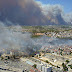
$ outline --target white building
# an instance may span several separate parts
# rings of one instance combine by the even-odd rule
[[[45,67],[45,72],[51,72],[52,68],[53,67]]]
[[[38,70],[42,71],[42,68],[43,64],[38,64],[37,67]]]
[[[37,67],[38,70],[42,72],[51,72],[52,68],[52,67],[45,64],[38,64]]]
[[[42,72],[45,72],[45,66],[42,66]]]

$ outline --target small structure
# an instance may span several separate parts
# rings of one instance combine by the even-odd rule
[[[50,65],[42,64],[38,64],[37,67],[38,70],[42,72],[51,72],[52,68]]]
[[[21,54],[20,53],[18,50],[12,50],[11,49],[10,54],[13,58],[19,59]]]
[[[10,52],[10,56],[11,55],[19,56],[19,54],[18,50],[11,50]]]
[[[51,72],[52,68],[53,67],[45,67],[45,72]]]
[[[42,72],[45,72],[45,66],[42,66]]]
[[[39,54],[34,55],[39,58]]]
[[[27,60],[26,63],[32,66],[35,65],[33,63]]]
[[[3,59],[5,59],[6,60],[11,58],[11,55],[9,54],[4,54],[2,55]]]
[[[42,64],[38,64],[37,67],[38,70],[42,71],[42,66],[45,66]]]

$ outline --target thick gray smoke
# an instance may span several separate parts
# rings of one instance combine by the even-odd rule
[[[10,21],[16,25],[16,24],[23,25],[41,25],[56,24],[68,24],[66,23],[71,22],[70,14],[69,16],[65,14],[64,15],[63,8],[63,7],[59,5],[44,5],[41,3],[37,2],[34,0],[0,0],[0,20],[5,22],[6,21]],[[9,25],[8,22],[7,24]]]
[[[72,12],[70,13],[68,13],[63,16],[64,20],[68,23],[72,24]]]
[[[9,49],[15,49],[16,51],[16,49],[20,51],[21,51],[22,46],[24,49],[23,49],[25,53],[26,53],[30,54],[33,49],[34,43],[32,39],[30,37],[31,34],[28,33],[22,34],[21,30],[23,29],[19,26],[14,26],[14,27],[10,29],[10,28],[5,26],[4,23],[0,22],[0,50],[3,49],[1,50],[6,49],[4,50]]]
[[[61,5],[41,5],[42,9],[42,11],[46,16],[48,19],[49,20],[54,23],[57,24],[66,24],[63,18],[62,19],[63,10]]]
[[[3,49],[6,50],[10,49],[9,50],[13,49],[21,51],[28,54],[34,53],[33,52],[41,49],[42,47],[47,46],[51,46],[55,47],[53,46],[66,45],[64,44],[69,45],[71,45],[72,41],[72,40],[65,40],[61,39],[63,40],[55,38],[51,38],[44,36],[43,36],[39,38],[31,38],[31,34],[26,32],[27,33],[22,33],[22,27],[18,25],[17,26],[13,26],[9,27],[5,26],[6,25],[2,22],[0,22],[0,52],[2,50],[3,52]]]
[[[37,3],[33,0],[0,0],[0,20],[3,21],[7,20],[13,22],[13,23],[17,23],[21,25],[41,25],[42,23],[42,25],[46,23],[47,21],[46,22],[46,18],[41,12],[41,10]]]
[[[64,11],[63,6],[62,6],[58,4],[53,5],[47,4],[43,4],[40,2],[38,2],[39,5],[42,10],[42,12],[48,19],[49,20],[52,22],[54,22],[56,24],[67,24],[72,22],[72,13],[64,13]]]

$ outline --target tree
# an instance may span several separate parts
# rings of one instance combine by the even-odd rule
[[[45,51],[42,51],[42,53],[45,53]]]
[[[71,65],[67,65],[72,69],[72,64]]]
[[[16,58],[14,54],[13,56],[14,60]]]
[[[67,65],[69,62],[69,60],[66,60]]]
[[[62,62],[63,69],[64,71],[68,71],[68,70],[67,66],[63,63]]]
[[[64,66],[64,63],[62,63],[62,66]]]
[[[10,59],[9,55],[8,58],[9,59]]]
[[[70,50],[70,55],[72,53]]]
[[[1,60],[3,60],[4,59],[1,55]]]
[[[60,53],[62,56],[62,51]]]
[[[49,63],[47,59],[46,62],[47,63]]]
[[[35,64],[32,66],[35,68],[38,66]]]
[[[41,54],[38,55],[41,56]]]

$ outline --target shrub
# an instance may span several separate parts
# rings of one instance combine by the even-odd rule
[[[47,59],[46,62],[47,63],[49,63]]]
[[[67,65],[72,69],[72,64],[71,65]]]
[[[41,56],[41,54],[38,55]]]
[[[69,63],[69,60],[66,60],[67,64]]]
[[[63,63],[62,62],[63,69],[64,71],[68,71],[68,70],[67,66]]]
[[[1,60],[3,60],[4,59],[1,55]]]
[[[38,66],[35,64],[32,66],[35,68]]]

